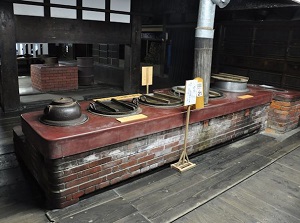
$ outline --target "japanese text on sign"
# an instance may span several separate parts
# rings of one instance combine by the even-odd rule
[[[199,97],[203,96],[203,82],[198,82],[197,87],[197,97]]]
[[[196,80],[187,80],[185,86],[185,93],[184,106],[192,105],[196,104],[196,99],[198,92],[198,81]]]

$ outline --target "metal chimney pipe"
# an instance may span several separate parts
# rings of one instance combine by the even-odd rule
[[[197,25],[195,35],[195,45],[194,68],[194,77],[202,77],[204,84],[204,103],[206,104],[208,103],[210,83],[212,57],[213,43],[214,31],[213,27],[214,27],[215,12],[216,4],[221,8],[225,7],[229,2],[231,0],[200,0],[199,4],[199,8]]]

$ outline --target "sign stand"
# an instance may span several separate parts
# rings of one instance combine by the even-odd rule
[[[185,96],[184,105],[187,106],[185,133],[184,138],[184,146],[183,151],[178,162],[174,164],[171,164],[171,168],[173,168],[181,172],[183,172],[193,168],[197,165],[191,162],[190,163],[187,153],[187,145],[188,131],[190,115],[191,105],[197,104],[196,103],[196,98],[198,93],[197,91],[198,85],[198,81],[196,80],[189,80],[191,81],[186,81],[185,90]]]
[[[189,124],[190,112],[191,106],[189,105],[187,109],[186,125],[185,129],[184,144],[184,148],[182,153],[178,162],[174,164],[171,164],[171,168],[173,168],[181,172],[183,172],[193,168],[197,165],[191,162],[190,162],[188,157],[186,148],[187,146],[188,128]]]
[[[146,67],[142,67],[142,86],[146,86],[146,94],[149,94],[149,85],[152,85],[153,83],[153,66],[144,66]]]

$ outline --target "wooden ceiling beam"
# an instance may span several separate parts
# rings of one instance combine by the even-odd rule
[[[296,3],[291,0],[263,0],[265,1],[259,0],[231,0],[227,7],[226,7],[221,10],[239,10],[258,9],[278,8],[287,7],[299,7],[300,5],[300,4]]]
[[[16,42],[35,42],[58,43],[110,43],[129,44],[131,36],[131,25],[123,23],[110,23],[95,21],[87,21],[68,19],[38,17],[23,16],[15,16],[16,34]]]

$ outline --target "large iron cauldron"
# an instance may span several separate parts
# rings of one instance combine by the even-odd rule
[[[76,101],[71,98],[62,98],[54,100],[50,103],[50,104],[45,107],[43,116],[41,117],[40,121],[45,124],[57,126],[69,126],[78,125],[83,123],[87,121],[88,119],[87,115],[81,113],[81,108],[77,101]]]

